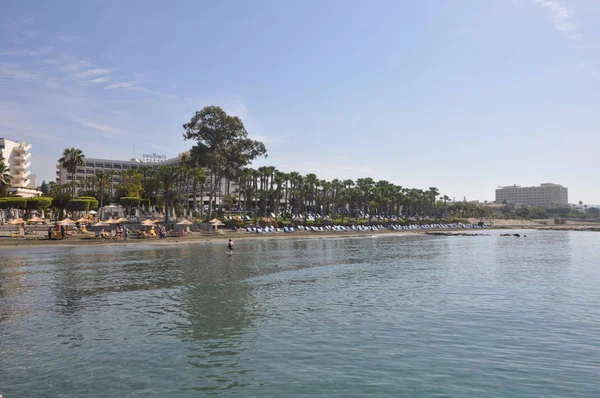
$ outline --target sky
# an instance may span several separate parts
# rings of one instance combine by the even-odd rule
[[[251,137],[265,143],[269,155],[252,166],[271,165],[285,172],[315,173],[321,180],[373,177],[411,188],[435,187],[455,200],[494,200],[496,187],[506,185],[528,186],[550,181],[569,187],[569,202],[600,203],[600,187],[596,162],[600,139],[600,4],[598,0],[390,0],[218,1],[52,1],[3,0],[0,18],[0,137],[32,143],[32,170],[39,182],[54,180],[56,162],[65,147],[78,147],[89,157],[128,159],[147,153],[165,154],[170,158],[190,148],[194,142],[184,141],[182,125],[206,105],[217,105],[242,119]]]

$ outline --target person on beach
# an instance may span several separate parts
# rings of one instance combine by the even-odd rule
[[[48,232],[48,239],[51,240],[52,238],[52,231],[53,233],[52,227],[49,227]]]
[[[232,240],[230,239],[229,238],[228,244],[228,248],[230,253],[232,253],[234,248],[234,244]]]
[[[61,239],[65,239],[65,229],[64,225],[61,225],[60,228],[61,235]]]

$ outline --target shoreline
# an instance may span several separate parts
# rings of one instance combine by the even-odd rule
[[[261,234],[242,232],[227,232],[223,234],[211,235],[196,233],[181,237],[168,237],[164,239],[151,238],[147,239],[131,238],[126,240],[85,239],[78,237],[74,237],[64,240],[7,238],[0,239],[0,249],[17,248],[62,247],[103,246],[117,246],[154,245],[162,246],[188,244],[211,244],[215,242],[221,242],[230,239],[237,241],[272,239],[310,239],[345,238],[383,236],[414,236],[427,235],[427,232],[455,232],[474,233],[484,231],[511,229],[535,229],[535,226],[504,226],[497,228],[475,229],[468,228],[405,230],[400,231],[387,229],[376,231],[340,231],[304,232]]]
[[[335,231],[307,232],[299,231],[291,233],[283,233],[261,234],[229,231],[219,235],[209,235],[201,233],[193,233],[187,236],[177,237],[141,239],[133,237],[127,240],[84,239],[80,237],[74,237],[64,240],[31,239],[11,238],[0,238],[0,249],[59,247],[106,246],[124,246],[129,247],[137,245],[156,245],[161,246],[199,244],[211,244],[215,242],[222,242],[230,239],[237,241],[272,239],[314,239],[337,238],[353,238],[381,236],[438,236],[483,235],[484,231],[519,230],[564,231],[600,231],[600,225],[592,226],[574,225],[546,226],[538,224],[522,224],[520,225],[499,225],[486,228],[457,228],[447,229],[441,228],[413,230],[395,230],[385,229],[377,231]]]

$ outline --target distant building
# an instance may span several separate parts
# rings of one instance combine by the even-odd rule
[[[84,165],[77,168],[74,181],[79,182],[89,181],[93,180],[96,175],[107,172],[115,172],[113,179],[113,184],[119,184],[122,172],[129,169],[138,170],[142,167],[147,167],[155,171],[159,166],[166,165],[174,165],[180,163],[181,154],[179,157],[158,162],[144,162],[138,159],[122,160],[114,160],[84,157]],[[60,184],[70,183],[72,180],[72,176],[60,163],[56,163],[56,182]]]
[[[5,165],[9,168],[12,179],[9,192],[13,193],[18,196],[25,197],[32,197],[39,196],[40,192],[35,189],[35,177],[29,169],[31,165],[31,152],[30,154],[31,145],[24,142],[16,142],[4,138],[0,138],[0,151],[4,160]]]
[[[187,151],[178,155],[176,158],[166,159],[166,157],[144,157],[145,161],[139,159],[121,160],[114,160],[84,157],[83,165],[77,168],[75,175],[76,187],[76,191],[84,190],[91,186],[96,175],[107,172],[113,172],[112,185],[107,190],[113,192],[121,181],[123,172],[130,169],[137,170],[144,168],[155,170],[160,166],[180,164],[183,156],[189,154]],[[61,184],[71,183],[72,176],[61,164],[57,162],[56,167],[56,183]],[[220,194],[228,194],[231,192],[236,192],[238,188],[237,184],[222,179],[220,189]],[[208,194],[210,190],[209,184],[204,187],[204,198],[199,198],[200,190],[199,185],[196,192],[198,203],[208,204]],[[188,200],[193,201],[193,187],[190,185],[187,190],[191,196]],[[220,203],[220,196],[216,202]]]
[[[548,183],[543,183],[539,186],[523,187],[515,185],[509,186],[503,186],[496,189],[496,203],[510,203],[531,206],[549,208],[564,207],[568,207],[568,188],[558,184]]]

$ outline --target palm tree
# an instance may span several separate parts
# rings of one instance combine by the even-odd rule
[[[196,197],[197,190],[197,186],[200,185],[200,214],[204,213],[203,212],[204,198],[204,187],[207,181],[208,181],[208,177],[204,169],[199,167],[195,167],[197,168],[192,169],[192,175],[194,186],[193,190],[194,200],[193,204],[194,210],[198,210],[197,201],[197,195]]]
[[[10,173],[10,169],[7,167],[1,154],[0,155],[0,196],[6,196],[8,192],[8,188],[9,188],[12,181],[12,176]]]
[[[313,173],[308,173],[304,178],[304,187],[303,191],[304,201],[304,205],[305,221],[307,218],[308,209],[311,204],[316,207],[316,193],[317,187],[319,183],[318,177]]]
[[[448,195],[444,195],[442,198],[444,207],[444,216],[445,218],[446,214],[447,203],[450,199]]]
[[[100,213],[100,218],[101,220],[103,215],[102,213],[104,193],[106,187],[112,184],[113,179],[114,171],[109,172],[102,172],[96,175],[94,179],[96,184],[98,185]]]
[[[63,168],[64,168],[71,174],[72,178],[72,197],[75,197],[75,175],[78,167],[83,166],[85,156],[81,150],[73,147],[71,148],[66,148],[63,152],[62,156],[59,160],[59,162]]]
[[[299,194],[298,190],[302,183],[302,176],[297,172],[293,172],[289,173],[290,187],[291,192],[291,196],[290,200],[291,204],[291,209],[292,217],[299,214],[298,199],[298,194]]]
[[[178,167],[173,165],[165,165],[157,168],[155,172],[155,178],[156,178],[163,195],[165,208],[165,225],[168,221],[169,211],[169,207],[172,203],[173,199],[173,193],[174,187],[177,182],[178,178]]]

